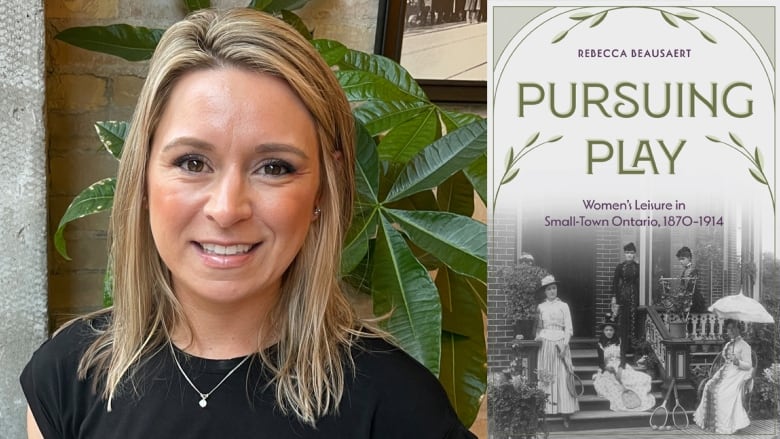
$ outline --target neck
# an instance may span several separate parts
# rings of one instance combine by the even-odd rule
[[[224,304],[194,300],[190,297],[179,297],[182,307],[185,321],[178,322],[171,332],[171,341],[181,350],[195,356],[210,359],[229,359],[248,355],[273,344],[276,340],[269,325],[264,327],[268,321],[268,316],[273,307],[273,302],[252,299],[238,303]]]

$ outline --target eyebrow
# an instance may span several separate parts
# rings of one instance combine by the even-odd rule
[[[309,159],[308,155],[302,149],[289,144],[272,142],[256,145],[254,149],[256,153],[263,153],[284,152],[294,154],[304,159]],[[216,148],[214,145],[200,139],[188,136],[181,136],[173,139],[164,146],[162,152],[165,152],[177,146],[188,146],[199,150],[212,151]]]

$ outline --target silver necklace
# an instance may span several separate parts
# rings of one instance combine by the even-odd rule
[[[169,344],[174,361],[182,375],[188,383],[200,396],[199,406],[204,409],[207,405],[207,399],[237,370],[251,357],[251,354],[247,356],[242,360],[221,379],[209,392],[205,393],[201,392],[194,384],[187,374],[186,374],[178,360],[173,347],[172,343],[169,342]]]

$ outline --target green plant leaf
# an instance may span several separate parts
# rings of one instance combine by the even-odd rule
[[[188,12],[191,12],[211,7],[210,0],[184,0],[185,6]]]
[[[462,113],[444,110],[440,113],[443,122],[448,132],[454,131],[456,129],[477,121],[484,119],[484,118],[478,115],[469,113]]]
[[[409,120],[398,125],[389,131],[379,143],[378,148],[380,160],[388,161],[403,164],[408,162],[425,147],[430,144],[439,137],[439,122],[437,118],[435,108],[431,108]]]
[[[398,87],[395,83],[372,73],[356,70],[339,71],[335,72],[340,84],[348,99],[353,102],[358,101],[376,100],[393,101],[416,101],[421,100],[416,96],[412,95]]]
[[[433,104],[422,101],[383,101],[371,100],[363,103],[353,110],[353,115],[364,124],[371,135],[376,135],[385,132],[394,127],[417,116],[422,112],[429,111],[436,108]]]
[[[99,138],[103,145],[114,158],[119,159],[121,158],[122,151],[129,127],[129,123],[122,121],[100,121],[95,123],[95,127]]]
[[[267,7],[271,4],[272,0],[251,0],[250,4],[246,7],[257,10],[261,11],[265,11]]]
[[[103,280],[103,307],[109,307],[113,305],[113,259],[111,255],[109,255],[107,263],[106,269]]]
[[[377,226],[377,220],[376,209],[363,209],[355,212],[342,249],[341,268],[341,273],[350,273],[358,266],[368,252],[369,248],[369,239],[375,235]]]
[[[423,364],[438,377],[441,345],[441,308],[438,292],[427,270],[416,259],[402,237],[383,216],[374,253],[374,268],[372,276],[374,315],[382,316],[391,313],[390,317],[382,321],[382,325],[394,336],[404,350]]]
[[[116,180],[112,177],[103,179],[93,184],[85,189],[77,195],[66,210],[60,221],[54,237],[55,248],[64,259],[71,260],[67,254],[64,233],[65,226],[76,219],[112,209]]]
[[[479,157],[464,170],[466,176],[484,204],[487,205],[487,155],[485,154]]]
[[[426,189],[432,188],[440,184],[456,172],[468,166],[486,151],[487,122],[483,119],[458,129],[440,138],[425,148],[405,167],[388,193],[386,201],[396,200]]]
[[[755,180],[764,185],[767,185],[767,180],[762,177],[760,173],[753,169],[750,169],[749,171],[751,175]]]
[[[436,193],[437,203],[440,211],[446,211],[461,215],[468,217],[472,216],[474,212],[474,189],[470,181],[463,171],[457,173],[438,186]]]
[[[707,31],[701,30],[700,31],[700,32],[703,38],[711,43],[716,44],[717,42],[715,38],[709,33]]]
[[[476,279],[468,277],[463,277],[468,287],[467,290],[472,296],[477,304],[478,304],[483,313],[487,313],[487,284],[480,281]]]
[[[283,10],[293,11],[299,9],[307,4],[310,0],[273,0],[269,1],[262,1],[267,5],[261,9],[267,12],[279,12]],[[255,0],[253,0],[254,4]]]
[[[401,200],[383,204],[381,209],[395,209],[413,211],[417,210],[428,211],[434,211],[438,209],[438,204],[435,196],[433,190],[426,190],[401,199]]]
[[[660,11],[661,14],[664,20],[670,25],[674,27],[679,27],[674,17],[670,14],[664,11]]]
[[[591,29],[597,26],[602,23],[607,16],[608,15],[608,11],[606,10],[600,13],[595,17],[590,25]]]
[[[69,28],[57,34],[55,38],[80,48],[116,56],[131,61],[137,61],[150,59],[164,31],[163,29],[154,29],[133,26],[126,24],[114,24],[106,26],[90,26]]]
[[[341,65],[342,69],[356,70],[371,73],[384,79],[395,85],[401,90],[419,100],[429,101],[424,91],[414,79],[404,68],[394,61],[381,55],[369,54],[354,50],[348,48]]]
[[[338,65],[344,58],[349,50],[347,47],[337,41],[324,39],[315,39],[310,41],[311,43],[324,59],[328,65],[332,67]]]
[[[310,30],[306,26],[302,19],[296,14],[288,10],[284,9],[280,11],[281,15],[281,19],[286,23],[290,25],[298,31],[302,36],[308,40],[312,40],[313,36]]]
[[[487,271],[487,262],[486,225],[468,217],[447,212],[427,211],[404,211],[385,208],[384,212],[394,220],[411,241],[421,248],[427,251],[443,262],[455,272],[486,281]]]
[[[355,173],[357,198],[359,203],[375,206],[379,204],[378,198],[379,184],[379,163],[377,151],[377,146],[373,138],[367,131],[361,122],[355,121],[356,139],[356,166]]]
[[[439,378],[447,393],[450,401],[464,425],[471,425],[478,412],[480,399],[485,392],[486,382],[486,367],[487,361],[482,310],[475,302],[468,283],[468,279],[445,269],[440,271],[436,279],[436,284],[442,296],[443,310],[442,324],[443,328],[441,370]],[[449,307],[444,306],[444,296],[448,297]]]

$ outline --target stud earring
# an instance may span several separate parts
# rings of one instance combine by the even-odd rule
[[[319,217],[319,216],[321,213],[321,209],[319,207],[315,207],[314,212],[315,217]]]

